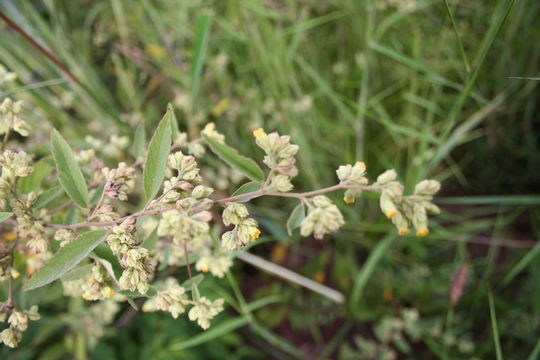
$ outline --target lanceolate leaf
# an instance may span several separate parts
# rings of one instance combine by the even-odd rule
[[[90,253],[96,246],[102,242],[106,234],[106,231],[90,231],[80,235],[74,240],[63,247],[42,267],[33,275],[23,288],[26,291],[38,288],[48,284],[59,278],[74,267]]]
[[[75,159],[71,149],[67,143],[57,131],[53,129],[51,136],[51,143],[52,153],[55,160],[58,176],[60,183],[70,198],[81,207],[86,208],[89,202],[88,189],[82,172]]]
[[[155,132],[150,142],[145,165],[143,172],[143,176],[144,188],[146,195],[149,200],[155,197],[159,190],[164,177],[167,163],[167,159],[171,148],[171,122],[172,114],[169,108],[168,109]]]
[[[174,142],[178,135],[180,131],[179,130],[178,121],[176,115],[174,111],[173,105],[169,102],[167,106],[167,111],[171,113],[171,124],[172,138],[172,142]]]
[[[301,203],[296,207],[294,208],[289,217],[287,221],[287,231],[290,237],[291,235],[292,237],[293,230],[299,227],[300,227],[301,224],[305,217],[305,208],[303,203]]]
[[[261,183],[256,181],[253,181],[246,183],[239,187],[232,195],[233,196],[241,195],[244,194],[254,192],[260,189],[261,187]],[[233,201],[236,202],[246,202],[258,196],[256,195],[252,196],[249,196],[241,199],[235,200]]]
[[[146,146],[146,132],[145,128],[144,123],[140,123],[136,128],[133,143],[133,153],[136,158],[140,157],[144,154],[144,150]]]
[[[9,217],[13,215],[12,214],[11,212],[0,212],[0,223],[4,221],[9,218]]]
[[[251,159],[239,154],[237,150],[229,146],[203,134],[204,139],[215,154],[231,166],[236,168],[249,178],[255,181],[264,181],[264,174],[261,168],[257,164],[256,162]]]
[[[58,186],[53,187],[42,193],[38,196],[37,197],[35,203],[33,204],[33,208],[37,209],[42,208],[46,206],[64,193],[64,188],[63,190],[62,186],[58,185]]]

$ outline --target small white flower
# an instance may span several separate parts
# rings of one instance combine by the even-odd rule
[[[208,299],[202,296],[195,305],[189,310],[188,316],[191,321],[196,321],[201,328],[205,330],[210,327],[210,322],[219,312],[223,311],[223,307],[224,299],[218,299],[212,302]]]

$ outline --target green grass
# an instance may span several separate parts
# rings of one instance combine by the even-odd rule
[[[539,162],[538,83],[540,56],[540,3],[534,0],[452,1],[417,1],[416,8],[380,7],[385,1],[219,1],[199,2],[166,0],[150,1],[0,1],[0,9],[64,63],[81,82],[77,84],[17,34],[4,27],[0,39],[0,62],[21,77],[13,87],[0,89],[0,95],[24,99],[30,107],[26,114],[29,123],[54,125],[75,148],[88,133],[105,141],[112,132],[133,138],[138,127],[152,134],[169,101],[175,106],[182,130],[194,136],[202,124],[212,120],[240,152],[260,159],[250,133],[257,127],[288,133],[301,148],[298,159],[300,172],[294,183],[298,191],[333,185],[337,166],[359,160],[367,163],[370,180],[386,168],[396,168],[409,192],[417,181],[430,176],[443,182],[443,193],[437,201],[444,212],[431,220],[432,234],[427,238],[406,237],[394,239],[393,230],[377,209],[377,199],[368,195],[355,206],[340,205],[348,222],[341,232],[321,243],[285,235],[285,220],[296,203],[288,200],[256,199],[252,208],[271,240],[250,250],[266,259],[279,242],[289,249],[281,265],[310,278],[325,274],[325,284],[347,295],[347,306],[336,305],[319,296],[262,273],[237,261],[234,272],[236,288],[226,281],[214,283],[212,289],[231,304],[210,333],[199,334],[186,321],[140,316],[126,328],[114,328],[99,340],[93,354],[105,358],[119,343],[128,348],[116,354],[153,354],[155,359],[181,354],[189,359],[232,358],[301,358],[307,353],[311,357],[348,359],[345,344],[361,354],[354,342],[355,335],[374,340],[373,328],[386,317],[398,316],[400,308],[418,308],[422,326],[445,321],[448,313],[453,312],[446,336],[407,337],[414,359],[498,358],[521,359],[538,355],[538,315],[538,246],[529,246],[538,239],[540,220],[537,174],[530,174]],[[50,358],[76,349],[81,339],[65,305],[48,305],[41,328],[63,326],[68,335],[49,330],[20,348],[20,358],[31,358],[43,351]],[[461,301],[452,310],[448,300],[452,275],[465,259],[471,259],[471,273]],[[250,304],[276,294],[284,300],[246,311]],[[225,98],[231,99],[230,107],[216,116],[211,108]],[[156,331],[141,344],[132,341],[147,327]],[[468,339],[475,345],[471,353],[462,352],[458,345]],[[181,107],[181,97],[191,98],[191,107]],[[48,129],[38,131],[38,138],[49,139]],[[526,248],[514,247],[514,240],[527,242]],[[312,102],[302,109],[301,102],[307,95]],[[210,160],[205,166],[224,166]],[[36,151],[47,154],[44,144]],[[340,194],[331,195],[339,203]]]

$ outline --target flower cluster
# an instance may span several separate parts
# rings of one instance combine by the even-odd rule
[[[185,294],[186,290],[178,284],[177,280],[171,277],[170,277],[160,284],[156,284],[157,294],[149,298],[144,304],[142,310],[146,312],[161,311],[170,312],[173,318],[177,318],[181,314],[185,312],[185,307],[189,302]]]
[[[28,311],[21,311],[16,309],[12,309],[8,317],[8,312],[0,312],[0,322],[5,322],[7,320],[9,327],[0,332],[0,340],[7,346],[13,348],[17,346],[22,337],[22,333],[28,328],[28,322],[37,320],[41,317],[38,312],[38,307],[34,305]]]
[[[26,243],[27,247],[32,254],[39,254],[47,251],[49,247],[48,235],[43,222],[34,218],[31,214],[30,210],[37,198],[35,192],[30,192],[30,193],[13,198],[9,202],[15,215],[18,224],[17,229],[17,234],[20,239],[28,239]]]
[[[200,297],[198,300],[190,310],[188,316],[191,321],[197,321],[198,325],[202,328],[206,330],[210,327],[210,321],[219,313],[223,310],[224,299],[219,299],[212,301],[204,297]]]
[[[201,178],[199,174],[199,169],[196,161],[194,157],[190,155],[185,155],[180,151],[168,156],[168,170],[177,174],[164,182],[164,189],[160,201],[163,204],[171,204],[179,200],[179,199],[187,197],[190,192],[194,190],[195,186],[201,182]],[[196,194],[201,198],[209,196],[214,191],[210,188],[202,187],[198,187]]]
[[[103,325],[109,323],[119,307],[116,301],[124,301],[126,297],[145,296],[149,299],[143,306],[143,311],[166,311],[176,318],[190,306],[188,317],[204,329],[208,328],[212,319],[223,310],[223,299],[211,300],[201,296],[189,269],[191,288],[184,288],[171,276],[150,287],[157,261],[163,266],[189,266],[195,261],[195,269],[222,278],[232,267],[235,252],[254,242],[261,234],[256,220],[250,216],[245,204],[231,201],[264,195],[297,198],[307,207],[307,215],[302,211],[301,220],[294,221],[302,236],[314,236],[317,240],[338,230],[345,222],[340,210],[324,193],[335,190],[345,190],[344,201],[352,204],[366,190],[381,192],[380,205],[383,212],[398,228],[400,234],[408,234],[410,226],[414,226],[418,235],[428,235],[427,212],[439,212],[438,208],[431,202],[441,185],[433,180],[422,181],[416,187],[413,195],[406,196],[394,170],[383,172],[371,186],[366,177],[366,165],[362,162],[340,166],[336,172],[340,184],[305,193],[285,194],[294,188],[290,180],[298,174],[295,157],[300,147],[290,143],[290,136],[258,129],[253,132],[257,145],[266,153],[263,162],[270,169],[266,178],[255,193],[246,193],[216,200],[209,199],[214,190],[204,182],[195,157],[205,154],[204,141],[211,143],[219,142],[226,149],[225,137],[210,122],[202,131],[202,137],[188,141],[186,133],[180,133],[172,146],[186,148],[188,152],[177,151],[168,155],[162,194],[144,205],[140,212],[119,215],[124,206],[112,207],[110,199],[126,200],[134,188],[138,159],[130,166],[123,162],[111,170],[95,155],[102,153],[112,158],[125,159],[128,138],[112,135],[109,145],[92,137],[85,138],[92,148],[77,153],[76,161],[90,177],[92,198],[101,195],[94,209],[70,212],[70,219],[87,215],[86,221],[72,226],[50,221],[61,216],[60,212],[70,204],[46,206],[37,204],[46,201],[31,191],[17,191],[18,178],[30,175],[33,170],[31,158],[22,151],[5,150],[0,155],[0,212],[9,211],[9,227],[14,223],[13,238],[22,240],[0,249],[8,255],[0,257],[0,281],[16,278],[19,274],[12,265],[16,254],[22,254],[29,276],[53,256],[49,250],[49,229],[58,229],[53,237],[67,253],[77,237],[77,228],[91,227],[108,227],[106,242],[124,270],[118,281],[107,260],[100,259],[97,253],[90,256],[91,262],[62,277],[65,294],[91,300],[102,300],[103,308],[92,305],[91,312],[105,311],[94,319],[87,313],[82,315],[85,330],[95,339],[103,333]],[[16,346],[29,321],[38,318],[37,308],[26,312],[15,310],[11,293],[0,314],[0,322],[9,318],[10,327],[0,333],[0,340],[9,346]],[[5,99],[0,106],[0,135],[7,139],[11,130],[27,136],[29,127],[19,116],[23,103]],[[220,169],[212,177],[203,172],[205,179],[212,178],[218,190],[227,190],[231,182],[243,177],[246,170],[239,166],[226,172]],[[225,203],[222,215],[223,224],[230,227],[222,235],[220,242],[212,236],[219,228],[211,230],[212,206]],[[136,219],[141,217],[143,234],[136,236]],[[104,186],[102,195],[94,188],[98,185]],[[115,295],[114,289],[128,290]],[[36,166],[36,176],[43,171]],[[141,247],[143,236],[147,239]]]
[[[60,241],[60,247],[63,247],[76,238],[77,234],[73,231],[68,229],[60,229],[55,232],[54,237],[55,240]]]
[[[290,179],[294,177],[298,174],[298,170],[295,164],[296,161],[295,156],[299,149],[299,145],[290,144],[290,136],[286,135],[280,136],[276,131],[268,134],[261,128],[253,131],[256,143],[266,154],[263,161],[271,170],[267,183],[266,189],[270,191],[287,192],[292,190],[293,186]]]
[[[226,272],[229,270],[233,263],[231,258],[225,254],[213,254],[208,248],[204,248],[201,252],[197,261],[195,265],[196,270],[204,272],[209,272],[213,275],[219,278],[223,278]]]
[[[95,263],[89,275],[81,285],[82,294],[81,296],[86,300],[103,300],[115,294],[114,290],[110,286],[110,276],[102,265],[98,263]]]
[[[135,169],[132,167],[128,167],[124,162],[120,162],[118,168],[110,170],[106,167],[102,169],[103,174],[106,178],[106,181],[104,189],[105,194],[110,198],[117,199],[122,201],[126,201],[128,197],[127,195],[134,187],[135,180],[134,179]]]
[[[366,166],[364,162],[357,161],[353,166],[349,164],[340,166],[336,172],[341,185],[350,185],[363,186],[368,184],[368,180],[365,176],[366,170]],[[346,189],[343,200],[347,203],[354,203],[356,199],[360,197],[362,193],[362,189]]]
[[[18,101],[14,102],[10,97],[4,99],[0,106],[0,135],[9,133],[12,129],[13,130],[18,133],[22,136],[28,136],[30,128],[28,124],[20,117],[23,107],[23,101]]]
[[[398,230],[400,235],[405,235],[409,233],[411,223],[416,230],[416,236],[425,236],[429,234],[427,222],[427,212],[438,214],[440,212],[439,208],[431,202],[435,193],[439,191],[440,187],[440,183],[435,180],[424,180],[417,184],[413,196],[403,196],[403,186],[395,180],[398,176],[394,170],[387,170],[377,178],[376,185],[381,188],[380,206],[383,213],[391,220]]]
[[[122,289],[127,289],[131,291],[137,291],[142,294],[146,293],[149,287],[149,281],[153,274],[154,265],[147,249],[137,246],[141,243],[135,238],[134,234],[136,230],[134,218],[128,218],[119,225],[113,227],[110,234],[107,237],[107,241],[113,253],[119,257],[120,263],[124,270],[119,280],[119,284]]]
[[[310,200],[308,208],[308,214],[301,223],[300,231],[302,236],[310,236],[313,232],[315,239],[322,239],[326,234],[336,232],[344,223],[343,217],[337,206],[331,202],[329,198],[323,195],[319,195]]]
[[[0,166],[1,170],[0,181],[0,209],[4,209],[6,205],[5,198],[13,192],[15,183],[17,177],[24,177],[30,175],[33,170],[31,157],[23,151],[6,150],[0,154]]]
[[[222,236],[222,246],[226,249],[230,251],[243,248],[247,244],[255,240],[260,236],[261,232],[258,228],[257,221],[248,217],[249,215],[248,211],[245,205],[238,203],[228,203],[222,215],[223,223],[227,226],[234,225],[234,228],[230,231],[225,232]]]

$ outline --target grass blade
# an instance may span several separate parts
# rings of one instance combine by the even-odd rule
[[[445,7],[448,15],[451,21],[453,29],[462,59],[464,63],[467,72],[470,72],[470,66],[460,37],[459,34],[455,20],[449,5],[448,0],[444,0]]]
[[[214,326],[213,326],[208,330],[192,337],[184,341],[174,343],[169,347],[169,351],[179,351],[183,350],[199,345],[206,343],[226,334],[236,330],[248,324],[249,322],[249,316],[242,316],[229,320],[225,321]]]
[[[494,304],[493,300],[493,296],[491,292],[489,292],[488,295],[490,313],[492,328],[493,337],[494,341],[497,359],[498,360],[503,360],[503,357],[500,344],[500,339],[497,322]]]
[[[378,264],[389,248],[393,243],[396,237],[392,234],[393,235],[388,235],[379,243],[376,246],[369,256],[367,260],[357,276],[354,285],[349,301],[351,305],[357,304],[366,285]]]
[[[202,14],[197,21],[196,31],[195,48],[193,62],[193,67],[191,87],[191,93],[194,102],[197,98],[200,88],[203,67],[206,55],[209,39],[212,20],[212,16],[208,14]]]

